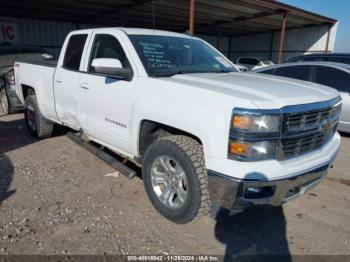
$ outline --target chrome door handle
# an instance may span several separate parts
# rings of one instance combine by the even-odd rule
[[[89,89],[88,84],[87,82],[82,82],[79,84],[81,88],[85,89]]]

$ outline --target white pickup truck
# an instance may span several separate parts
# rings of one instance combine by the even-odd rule
[[[336,130],[342,103],[337,91],[324,86],[287,78],[249,73],[239,73],[236,67],[218,51],[201,39],[183,34],[154,30],[123,28],[109,28],[74,31],[67,36],[57,63],[16,62],[14,66],[17,93],[26,106],[25,117],[30,133],[39,138],[50,137],[54,124],[64,125],[81,132],[87,139],[102,145],[142,166],[143,179],[146,191],[154,207],[165,217],[177,223],[186,223],[215,207],[233,210],[240,210],[257,205],[280,205],[303,194],[322,180],[336,155],[340,144],[340,137]]]

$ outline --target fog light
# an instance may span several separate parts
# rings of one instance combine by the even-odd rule
[[[261,187],[248,187],[246,190],[247,193],[258,193],[262,192],[263,188]]]
[[[267,198],[272,197],[275,191],[275,186],[258,186],[252,187],[254,186],[248,186],[245,190],[244,194],[244,198],[248,199],[252,199]]]

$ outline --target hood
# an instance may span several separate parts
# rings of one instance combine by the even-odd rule
[[[268,109],[281,108],[285,106],[304,104],[326,101],[339,96],[338,92],[334,89],[309,82],[282,77],[259,74],[251,73],[238,73],[207,73],[176,75],[172,77],[161,79],[165,81],[180,84],[219,93],[236,98],[248,99],[260,109]]]

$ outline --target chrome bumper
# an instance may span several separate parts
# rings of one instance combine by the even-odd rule
[[[261,180],[257,181],[236,179],[213,171],[208,170],[208,178],[210,199],[212,203],[226,209],[235,210],[242,210],[252,206],[261,205],[266,205],[277,206],[301,196],[321,182],[323,178],[327,175],[329,164],[326,164],[307,172],[283,179],[268,181]]]

